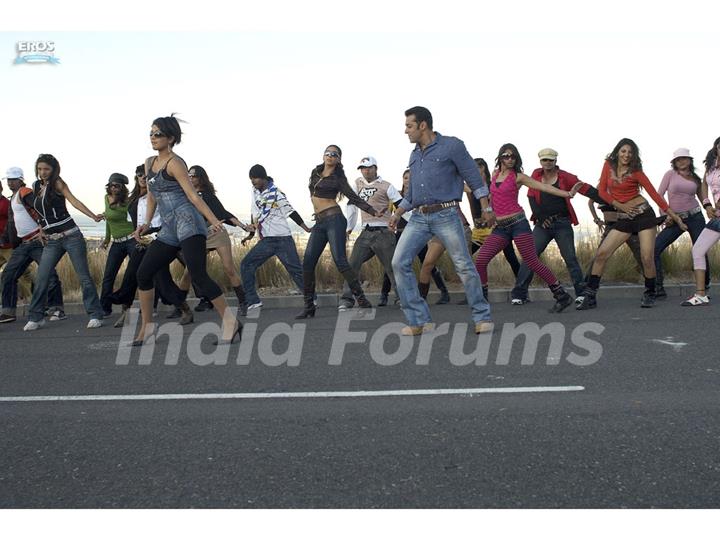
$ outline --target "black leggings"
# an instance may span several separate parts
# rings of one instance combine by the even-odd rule
[[[138,289],[145,291],[153,289],[153,279],[156,273],[167,267],[177,255],[180,249],[194,282],[198,287],[203,295],[211,300],[223,296],[220,288],[207,274],[206,264],[207,260],[206,247],[206,237],[202,235],[195,235],[180,242],[180,247],[174,247],[157,240],[151,243],[138,269],[137,275]]]

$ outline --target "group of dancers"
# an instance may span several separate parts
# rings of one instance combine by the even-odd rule
[[[492,173],[484,159],[471,157],[462,140],[434,132],[432,114],[424,106],[405,110],[405,131],[413,147],[400,191],[379,175],[377,159],[367,155],[358,165],[361,175],[351,188],[344,171],[340,146],[326,146],[322,162],[311,170],[308,186],[316,223],[309,227],[260,164],[248,171],[254,191],[251,223],[241,223],[220,201],[204,167],[186,164],[173,150],[183,136],[176,116],[155,118],[149,134],[154,154],[136,169],[133,191],[125,174],[113,173],[107,181],[104,213],[96,214],[75,197],[61,176],[59,160],[47,153],[37,157],[34,183],[26,187],[21,168],[11,167],[5,176],[12,197],[0,197],[0,252],[7,261],[2,276],[2,323],[15,322],[19,280],[33,260],[38,264],[25,331],[37,330],[49,321],[65,319],[61,285],[55,267],[66,252],[80,281],[89,328],[100,328],[115,304],[123,307],[115,326],[122,326],[137,293],[142,320],[132,345],[141,346],[158,328],[152,317],[158,299],[175,307],[172,315],[182,324],[193,323],[193,314],[185,300],[191,285],[201,300],[196,310],[214,309],[223,325],[217,344],[228,344],[243,336],[241,317],[263,305],[256,291],[255,272],[269,258],[277,256],[305,297],[298,319],[316,316],[316,266],[328,243],[335,266],[346,281],[338,309],[371,308],[358,277],[362,265],[376,255],[386,271],[379,305],[386,305],[392,288],[406,317],[405,335],[419,335],[435,328],[426,299],[432,278],[441,290],[440,303],[449,302],[448,290],[434,263],[446,251],[463,285],[477,334],[493,330],[488,294],[488,263],[502,251],[516,276],[511,303],[523,306],[528,300],[528,287],[535,272],[547,284],[555,300],[549,312],[558,313],[573,305],[573,299],[538,257],[554,239],[574,284],[576,310],[595,309],[602,273],[609,258],[623,244],[628,242],[641,265],[646,283],[640,306],[650,308],[665,294],[660,255],[687,230],[691,237],[696,290],[683,306],[709,305],[707,252],[720,238],[720,219],[717,214],[720,195],[720,137],[706,155],[704,176],[697,175],[690,151],[679,148],[657,191],[644,173],[637,143],[622,138],[607,156],[596,188],[557,166],[558,153],[549,147],[539,151],[540,167],[526,176],[519,150],[510,142],[499,147]],[[604,234],[587,274],[582,271],[576,257],[573,228],[578,222],[571,200],[578,193],[588,198],[595,220]],[[105,219],[107,235],[102,244],[108,251],[100,296],[89,273],[85,238],[67,210],[67,203],[97,222]],[[238,302],[237,314],[229,308],[221,288],[207,273],[207,252],[216,251]],[[243,245],[256,235],[260,238],[244,257],[238,274],[225,224],[246,230]],[[288,223],[288,218],[310,234],[301,263]],[[345,244],[360,215],[362,229],[348,258]],[[186,269],[177,284],[171,276],[170,265],[176,258]],[[532,214],[528,220],[519,200],[521,188],[525,185]],[[459,209],[463,194],[468,198],[472,215],[470,222]],[[120,288],[113,286],[124,259],[129,258]],[[422,266],[418,282],[413,267],[414,257],[420,257]],[[660,208],[658,218],[643,192]],[[601,220],[594,211],[595,203],[604,212]],[[343,197],[348,198],[346,213],[339,204]]]

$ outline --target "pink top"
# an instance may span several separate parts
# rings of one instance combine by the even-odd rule
[[[522,212],[523,208],[518,203],[519,188],[516,182],[517,176],[514,170],[511,170],[506,177],[500,184],[496,184],[496,180],[499,175],[499,170],[493,172],[490,188],[491,198],[491,204],[497,217],[501,217]]]
[[[706,173],[706,180],[712,194],[711,196],[713,201],[717,202],[720,198],[720,167],[716,167]]]
[[[699,204],[696,198],[699,186],[697,182],[685,178],[673,169],[665,173],[658,190],[659,196],[664,196],[666,192],[670,208],[676,212],[685,212],[697,208]]]

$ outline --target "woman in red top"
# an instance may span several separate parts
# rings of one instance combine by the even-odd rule
[[[575,308],[579,310],[596,308],[596,295],[605,265],[610,256],[634,233],[638,234],[645,277],[645,290],[640,307],[650,308],[655,304],[656,274],[654,259],[654,249],[658,219],[648,202],[640,193],[641,188],[645,189],[654,202],[669,216],[674,220],[683,231],[688,229],[677,214],[670,208],[664,198],[659,195],[642,170],[642,164],[638,147],[632,139],[622,138],[606,159],[598,187],[599,194],[608,203],[618,210],[618,219],[598,249],[587,285],[583,293],[583,300]]]

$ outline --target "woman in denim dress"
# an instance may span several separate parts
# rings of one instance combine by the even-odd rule
[[[137,228],[135,234],[138,240],[151,221],[157,206],[163,223],[156,240],[149,246],[137,273],[142,319],[141,329],[131,345],[140,346],[149,333],[154,332],[152,318],[154,291],[153,278],[156,272],[171,262],[180,250],[192,276],[202,295],[210,299],[216,311],[222,318],[222,337],[217,343],[231,343],[236,335],[241,336],[242,325],[229,308],[220,288],[208,275],[206,265],[206,240],[208,233],[215,234],[222,228],[222,224],[194,189],[189,178],[186,163],[172,151],[174,146],[181,142],[181,129],[177,118],[171,116],[156,118],[151,127],[150,138],[152,147],[158,154],[147,159],[145,163],[148,189],[147,212],[145,224]],[[208,230],[205,220],[211,225]]]

